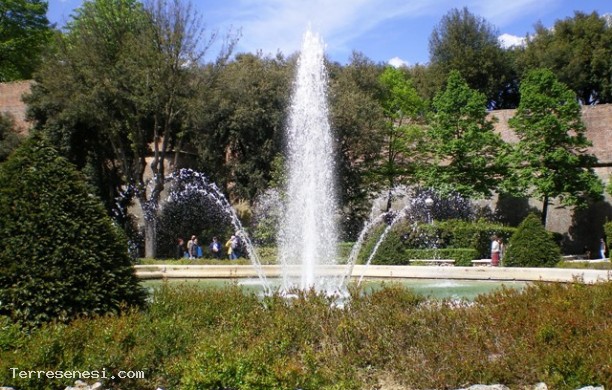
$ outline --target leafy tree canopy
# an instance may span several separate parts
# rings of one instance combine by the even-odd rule
[[[25,79],[30,79],[34,71],[40,63],[42,52],[47,44],[50,34],[50,28],[46,15],[48,5],[47,1],[37,0],[3,0],[0,4],[0,82]]]
[[[268,187],[271,180],[272,163],[281,150],[285,111],[288,102],[292,67],[280,56],[273,58],[250,54],[240,54],[217,74],[211,87],[204,92],[200,104],[200,122],[196,124],[197,128],[193,135],[193,141],[197,148],[201,167],[214,181],[228,189],[232,197],[251,201]]]
[[[380,188],[380,176],[370,174],[379,163],[380,153],[384,144],[384,135],[381,130],[385,128],[384,114],[379,99],[382,93],[379,78],[382,68],[360,53],[354,51],[348,64],[344,66],[335,63],[328,65],[330,77],[329,96],[331,124],[337,140],[337,157],[336,168],[338,172],[339,198],[344,215],[341,219],[347,239],[353,240],[361,229],[363,220],[369,211],[369,195]]]
[[[392,199],[391,191],[396,185],[399,179],[415,184],[418,180],[417,175],[427,156],[425,152],[426,134],[425,128],[426,116],[426,103],[418,94],[406,72],[392,67],[386,67],[380,77],[380,82],[382,86],[382,95],[380,103],[386,118],[384,129],[385,145],[381,154],[381,164],[372,172],[385,179],[389,193],[387,204],[387,211],[391,208]]]
[[[101,178],[112,178],[102,184],[125,199],[136,198],[145,218],[145,249],[148,256],[155,257],[155,232],[154,225],[161,194],[164,188],[168,158],[171,151],[180,154],[185,133],[192,128],[197,105],[195,100],[205,80],[200,69],[205,54],[217,37],[216,33],[206,34],[201,19],[190,4],[168,0],[156,0],[143,4],[135,0],[96,0],[85,2],[77,11],[57,45],[56,55],[46,63],[39,76],[39,83],[30,101],[41,129],[58,142],[72,159],[89,162]],[[222,63],[231,51],[222,50],[218,58]]]
[[[542,220],[545,224],[548,204],[551,198],[559,197],[564,205],[583,205],[589,199],[601,200],[603,185],[592,169],[596,161],[596,157],[587,153],[586,148],[591,145],[585,135],[585,126],[582,121],[581,110],[575,95],[566,85],[560,82],[550,70],[538,69],[529,72],[522,82],[520,87],[521,101],[514,117],[509,120],[509,124],[515,131],[519,139],[510,156],[511,174],[507,182],[511,191],[539,199],[543,201]]]
[[[503,172],[500,156],[503,156],[504,144],[499,135],[494,132],[493,122],[487,118],[486,97],[481,93],[470,88],[458,71],[451,71],[445,90],[436,96],[433,103],[434,112],[432,116],[430,134],[431,140],[430,147],[434,160],[424,172],[424,183],[443,193],[456,192],[467,198],[481,197],[489,197],[498,186]]]
[[[510,97],[503,95],[508,91],[512,91],[511,86],[515,79],[513,70],[507,54],[501,47],[498,41],[496,29],[483,18],[473,14],[466,8],[460,9],[453,9],[446,14],[432,32],[429,40],[430,62],[438,85],[442,86],[452,70],[459,71],[470,87],[477,90],[485,95],[489,106],[497,108],[506,107],[504,100],[513,101]]]
[[[552,29],[545,28],[541,23],[536,25],[536,33],[527,40],[527,47],[518,57],[519,66],[525,71],[537,68],[547,68],[553,71],[559,81],[565,84],[576,93],[583,104],[606,103],[612,103],[612,25],[595,12],[588,14],[576,11],[572,18],[557,21]]]

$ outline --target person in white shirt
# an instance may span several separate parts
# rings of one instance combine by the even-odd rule
[[[495,235],[491,237],[491,265],[494,266],[499,266],[500,256],[500,252],[501,250],[499,241],[497,236]]]

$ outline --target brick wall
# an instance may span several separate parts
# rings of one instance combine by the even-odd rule
[[[585,247],[590,248],[592,253],[597,253],[599,239],[603,234],[603,224],[612,219],[612,197],[606,194],[604,201],[597,202],[584,209],[566,208],[559,204],[558,200],[553,199],[548,212],[546,229],[563,234],[563,249],[565,253],[581,253]],[[612,173],[612,104],[583,107],[582,114],[587,130],[586,135],[593,145],[587,150],[598,158],[599,166],[594,170],[602,181],[607,184]],[[512,200],[495,198],[484,203],[493,210],[498,212],[503,220],[517,224],[531,211],[541,211],[542,203],[533,199],[516,199]],[[506,142],[515,142],[519,140],[508,126],[508,121],[514,114],[516,110],[496,110],[489,115],[497,117],[496,129]]]
[[[30,92],[32,81],[16,81],[18,82],[0,83],[0,112],[6,113],[10,113],[15,121],[16,126],[19,133],[27,133],[29,126],[25,119],[26,107],[22,100],[23,95]]]
[[[588,139],[592,142],[593,146],[589,148],[588,152],[596,155],[601,164],[612,164],[612,104],[603,104],[595,106],[585,106],[582,110],[582,116],[587,130],[586,134]],[[496,130],[501,134],[503,139],[508,142],[517,142],[518,139],[514,133],[508,126],[508,121],[516,112],[512,109],[506,110],[498,110],[491,112],[490,116],[498,119],[495,125]]]

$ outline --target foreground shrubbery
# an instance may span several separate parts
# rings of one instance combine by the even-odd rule
[[[503,383],[514,387],[544,381],[550,388],[574,389],[584,385],[612,386],[609,347],[612,343],[609,312],[612,302],[612,281],[596,285],[536,284],[521,292],[509,289],[479,298],[474,306],[466,307],[427,303],[404,289],[392,287],[364,296],[355,291],[347,309],[334,308],[326,298],[307,294],[290,301],[277,296],[260,299],[253,295],[245,295],[239,288],[211,289],[164,287],[156,292],[148,309],[119,316],[110,315],[94,319],[78,319],[67,325],[48,325],[27,336],[4,320],[0,320],[0,384],[23,388],[63,388],[74,380],[12,379],[9,368],[45,370],[91,370],[104,368],[111,373],[121,370],[145,370],[145,379],[107,381],[105,386],[124,389],[163,388],[199,389],[353,389],[370,388],[383,381],[412,388],[457,388],[476,383]]]
[[[58,152],[38,137],[33,137],[16,150],[7,161],[0,165],[0,315],[10,316],[13,320],[32,326],[53,320],[67,321],[75,316],[115,312],[127,305],[142,305],[147,294],[140,288],[129,257],[126,242],[120,230],[105,213],[101,201],[93,195],[85,179],[70,162],[60,156]]]

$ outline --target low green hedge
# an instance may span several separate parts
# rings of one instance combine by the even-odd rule
[[[494,234],[499,237],[507,243],[516,230],[516,228],[505,226],[484,221],[469,222],[463,221],[443,221],[435,225],[438,231],[448,239],[448,247],[459,248],[473,248],[478,251],[477,258],[490,258],[491,238]]]
[[[414,225],[403,221],[396,224],[382,242],[372,260],[373,264],[408,264],[410,259],[439,258],[456,259],[456,265],[471,266],[471,259],[490,258],[491,236],[497,235],[507,242],[517,229],[483,221],[469,222],[452,220],[427,224]],[[358,262],[365,264],[386,227],[386,224],[373,228],[362,248]],[[438,248],[435,254],[431,251],[434,246]]]
[[[612,258],[612,253],[611,255],[610,249],[612,246],[612,221],[610,221],[604,224],[604,233],[606,237],[606,242],[608,250],[608,259]]]
[[[411,260],[440,259],[454,259],[456,266],[471,266],[471,261],[477,258],[478,252],[472,248],[446,248],[444,249],[407,249],[400,252],[395,256],[382,258],[377,256],[372,262],[373,264],[384,265],[406,265],[410,264]]]

